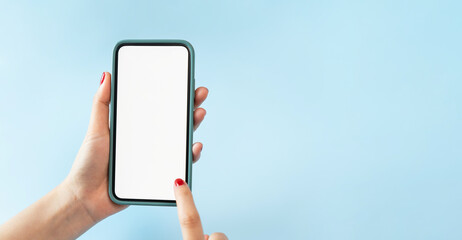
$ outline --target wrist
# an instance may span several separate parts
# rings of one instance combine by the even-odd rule
[[[59,186],[61,192],[64,192],[72,197],[75,205],[80,207],[82,212],[86,214],[93,224],[95,224],[118,211],[122,210],[122,209],[115,211],[107,210],[107,208],[113,204],[109,199],[109,197],[105,198],[103,196],[105,192],[98,189],[97,190],[87,189],[87,187],[83,187],[81,181],[75,178],[70,174]]]
[[[0,239],[75,239],[95,224],[95,222],[86,211],[82,204],[78,201],[65,182],[63,182],[43,197],[4,224],[0,226]]]
[[[77,237],[96,224],[96,222],[86,208],[81,200],[75,194],[70,185],[68,181],[64,181],[53,190],[54,191],[56,211],[57,221],[63,221],[66,223],[61,226],[65,226],[64,231],[68,232]]]

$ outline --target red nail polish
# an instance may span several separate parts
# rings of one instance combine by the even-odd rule
[[[105,78],[105,73],[104,71],[101,77],[100,84],[100,85],[104,82]]]
[[[180,178],[179,178],[175,180],[175,186],[180,186],[186,183]]]

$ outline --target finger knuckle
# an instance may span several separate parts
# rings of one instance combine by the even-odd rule
[[[184,216],[180,219],[181,225],[182,225],[186,227],[195,227],[199,225],[200,223],[200,216],[196,213],[191,213],[193,214],[188,214]]]
[[[94,94],[92,101],[93,104],[97,103],[99,101],[99,97],[97,92],[96,94]]]

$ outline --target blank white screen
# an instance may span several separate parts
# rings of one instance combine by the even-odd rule
[[[186,178],[187,121],[188,61],[189,55],[188,50],[182,46],[124,46],[119,49],[118,55],[117,78],[115,166],[115,193],[118,198],[131,199],[174,200],[173,185],[175,178]]]

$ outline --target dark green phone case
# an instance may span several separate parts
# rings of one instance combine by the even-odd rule
[[[188,49],[189,54],[188,87],[189,102],[188,105],[188,135],[186,177],[185,181],[191,189],[192,185],[192,152],[193,130],[193,115],[195,92],[194,65],[194,50],[191,44],[184,40],[122,40],[115,45],[113,53],[113,66],[111,86],[111,97],[110,130],[110,147],[108,188],[110,199],[117,204],[130,205],[145,205],[168,206],[176,206],[176,201],[164,200],[127,199],[122,199],[117,197],[114,192],[115,150],[114,142],[115,140],[116,110],[117,71],[117,63],[118,51],[122,46],[133,45],[156,46],[160,45],[175,46],[183,46]]]

